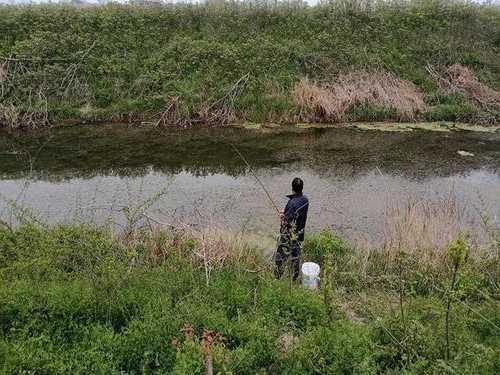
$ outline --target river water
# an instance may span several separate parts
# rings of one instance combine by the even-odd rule
[[[293,176],[300,176],[305,182],[304,190],[310,200],[308,231],[328,227],[353,240],[381,241],[387,207],[412,199],[432,201],[451,194],[467,211],[467,218],[471,226],[480,225],[479,213],[486,211],[493,221],[500,217],[500,133],[415,131],[409,132],[388,132],[353,129],[308,129],[286,128],[253,130],[236,128],[161,131],[123,125],[81,125],[31,133],[0,133],[0,217],[5,221],[15,221],[14,213],[21,207],[49,224],[84,221],[125,223],[122,207],[135,208],[148,201],[146,216],[162,222],[198,226],[214,226],[256,234],[263,238],[272,238],[278,229],[278,220],[265,194],[245,164],[234,151],[232,144],[243,154],[278,205],[284,206]],[[467,151],[475,156],[462,156],[457,151]]]

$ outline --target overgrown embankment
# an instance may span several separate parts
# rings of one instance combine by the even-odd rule
[[[392,245],[382,250],[364,252],[356,250],[328,231],[307,238],[304,249],[304,258],[318,262],[323,266],[320,292],[312,292],[290,283],[288,278],[275,281],[270,263],[263,260],[259,252],[240,237],[217,232],[192,233],[180,230],[128,230],[121,236],[90,226],[63,226],[50,229],[30,222],[14,229],[4,223],[0,232],[0,373],[87,373],[106,374],[137,373],[204,374],[210,366],[219,374],[365,374],[386,373],[428,374],[432,373],[497,374],[500,368],[500,315],[498,295],[498,238],[488,247],[474,252],[465,237],[460,236],[440,249],[416,248],[410,251]]]
[[[58,6],[0,7],[0,125],[8,127],[37,127],[70,119],[89,121],[149,121],[160,126],[205,124],[218,125],[239,121],[272,122],[322,121],[327,122],[398,120],[440,120],[491,123],[499,122],[500,54],[500,8],[442,1],[412,1],[401,4],[342,2],[333,5],[310,8],[282,7],[273,8],[252,5],[143,7],[114,5],[89,8]]]

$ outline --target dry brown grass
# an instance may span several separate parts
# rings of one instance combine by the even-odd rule
[[[339,121],[340,117],[339,114],[343,112],[339,107],[339,102],[332,92],[326,88],[321,87],[311,82],[306,78],[299,81],[295,86],[292,94],[294,99],[300,110],[299,116],[301,120],[310,120],[315,121],[323,119],[328,120]]]
[[[9,129],[13,129],[16,128],[20,118],[20,113],[17,109],[13,104],[0,104],[0,125]]]
[[[384,239],[384,249],[391,261],[395,259],[400,250],[410,253],[422,264],[435,264],[441,262],[445,258],[447,246],[461,234],[468,234],[473,249],[479,249],[478,240],[479,233],[471,231],[464,208],[458,201],[454,194],[450,193],[447,197],[435,200],[426,200],[410,199],[406,202],[387,207],[385,214]]]
[[[12,103],[0,104],[0,128],[4,127],[11,130],[16,129],[34,129],[45,126],[50,125],[47,106],[46,100],[45,105],[37,107],[31,105],[26,109],[22,110]]]
[[[5,61],[1,64],[0,65],[0,87],[6,81],[7,77],[7,61]]]
[[[460,91],[476,101],[477,103],[486,108],[495,107],[500,107],[500,92],[495,91],[479,81],[475,74],[468,68],[459,64],[454,64],[447,68],[446,72],[449,84],[448,89],[453,92]]]
[[[165,109],[159,114],[159,119],[156,121],[155,126],[160,127],[187,127],[195,125],[222,126],[229,124],[235,121],[237,118],[236,112],[233,105],[222,102],[211,103],[207,102],[202,102],[192,114],[188,114],[186,108],[183,108],[183,101],[178,97],[173,97],[168,99]]]
[[[300,120],[313,121],[331,121],[336,122],[345,121],[348,111],[356,106],[369,105],[387,109],[396,114],[398,120],[413,121],[424,111],[425,107],[422,93],[410,82],[401,79],[390,73],[378,71],[374,72],[360,71],[341,75],[331,83],[319,84],[312,82],[307,79],[302,79],[296,84],[292,94],[294,99],[300,110],[299,116]]]
[[[497,91],[480,82],[472,70],[467,67],[460,64],[453,64],[445,69],[441,69],[428,65],[427,70],[431,76],[443,91],[447,94],[461,94],[474,101],[488,115],[484,118],[479,118],[475,120],[482,123],[495,123],[500,113],[500,92]]]
[[[227,125],[233,122],[237,119],[237,115],[233,103],[222,101],[213,104],[207,103],[202,103],[199,108],[193,122],[207,125],[216,126],[222,126]]]
[[[199,229],[195,226],[178,223],[171,225],[150,223],[149,230],[143,231],[134,231],[121,237],[122,242],[128,246],[132,244],[145,244],[144,248],[149,250],[145,257],[147,261],[155,264],[163,262],[174,253],[192,262],[195,266],[203,269],[205,273],[207,286],[210,281],[212,272],[230,265],[240,267],[247,272],[260,272],[262,264],[261,259],[261,253],[252,245],[250,240],[242,234],[219,228],[213,225]]]
[[[250,268],[245,271],[256,270],[258,264],[259,264],[257,251],[250,246],[248,241],[242,235],[214,227],[210,227],[202,230],[186,229],[184,235],[189,246],[185,248],[186,256],[191,258],[194,263],[199,265],[204,269],[207,286],[210,282],[212,271],[222,268],[227,265],[237,265]]]

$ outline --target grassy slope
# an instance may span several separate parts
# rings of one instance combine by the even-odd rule
[[[110,374],[117,373],[204,374],[202,349],[199,340],[204,327],[224,336],[223,344],[217,343],[213,349],[215,373],[257,374],[434,373],[495,374],[500,370],[500,313],[494,281],[498,274],[498,263],[484,260],[469,260],[460,273],[454,297],[462,301],[452,304],[450,360],[444,360],[444,298],[442,292],[450,283],[450,269],[445,265],[419,265],[418,259],[406,258],[400,263],[391,265],[384,256],[373,254],[368,259],[350,249],[342,241],[326,232],[309,238],[305,247],[306,258],[320,262],[327,269],[326,262],[332,255],[338,269],[322,276],[323,291],[317,294],[272,278],[272,273],[250,247],[230,248],[223,267],[215,266],[207,283],[202,264],[193,253],[199,246],[199,241],[179,233],[137,233],[126,242],[113,238],[108,232],[87,226],[46,229],[30,224],[14,230],[0,229],[0,373],[33,373],[46,374],[81,373]],[[195,335],[192,340],[186,339],[181,328],[191,324]],[[404,320],[398,306],[398,291],[403,285]]]
[[[300,77],[307,76],[314,79],[330,79],[340,72],[361,69],[385,69],[416,84],[425,94],[425,101],[432,106],[425,117],[436,120],[470,119],[477,110],[466,98],[442,95],[425,70],[426,63],[444,67],[458,62],[472,68],[483,82],[496,89],[500,88],[500,11],[498,7],[482,7],[471,5],[455,5],[438,1],[425,1],[406,5],[381,5],[370,11],[364,11],[348,6],[335,6],[300,9],[248,7],[225,8],[193,7],[148,8],[127,6],[111,6],[82,9],[62,6],[0,7],[0,55],[34,60],[11,63],[25,69],[4,93],[4,100],[21,108],[30,102],[34,106],[40,106],[48,99],[50,116],[61,119],[76,118],[93,120],[154,118],[166,106],[165,98],[179,97],[179,113],[187,118],[194,117],[199,110],[223,97],[237,80],[249,72],[250,77],[243,92],[236,102],[238,119],[255,121],[292,119],[296,110],[289,92]],[[371,120],[390,118],[390,113],[371,108],[359,108],[353,111],[352,119]],[[37,95],[40,91],[44,94],[40,101]]]

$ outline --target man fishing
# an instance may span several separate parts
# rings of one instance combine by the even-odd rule
[[[303,189],[303,181],[299,178],[294,178],[292,182],[292,189],[293,193],[287,196],[289,199],[284,210],[281,214],[280,240],[276,251],[275,258],[276,269],[275,272],[277,278],[281,278],[285,270],[285,264],[290,256],[292,276],[294,281],[298,279],[300,267],[301,245],[304,238],[304,231],[306,222],[309,203],[308,198],[302,193]]]
[[[302,179],[295,177],[292,182],[292,189],[293,193],[287,196],[289,199],[284,211],[280,211],[265,186],[255,173],[246,159],[234,144],[231,145],[237,154],[244,162],[267,196],[274,209],[281,219],[280,236],[280,240],[275,255],[276,270],[275,271],[276,277],[279,278],[283,275],[286,262],[289,257],[291,262],[293,280],[297,280],[299,275],[300,268],[301,244],[304,239],[304,230],[306,222],[309,203],[308,198],[302,193],[303,187],[303,183]]]

